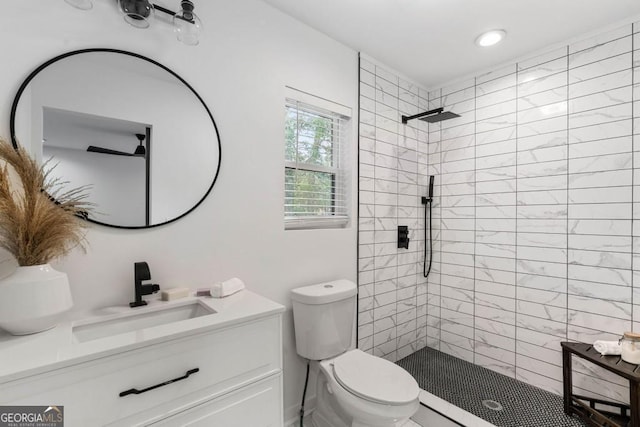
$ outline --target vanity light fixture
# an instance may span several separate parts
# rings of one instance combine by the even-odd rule
[[[119,0],[120,9],[124,16],[125,21],[137,28],[147,28],[150,24],[149,20],[153,15],[155,10],[166,14],[172,16],[172,23],[178,40],[188,45],[197,45],[199,42],[199,37],[202,31],[202,24],[200,19],[194,12],[194,3],[190,0],[181,0],[181,9],[177,13],[156,4],[152,3],[148,0]]]
[[[194,3],[190,0],[180,0],[181,9],[177,12],[171,10],[150,2],[149,0],[118,0],[119,8],[123,15],[126,22],[137,28],[144,29],[150,27],[150,20],[156,11],[166,14],[172,17],[172,24],[178,40],[187,45],[197,45],[202,31],[202,23],[200,19],[194,12]],[[93,6],[92,0],[64,0],[70,5],[78,9],[87,10],[91,9]]]
[[[198,16],[193,12],[194,8],[193,2],[188,0],[181,0],[181,10],[173,16],[172,23],[178,40],[187,45],[197,45],[199,42],[199,38],[202,31],[202,23]]]
[[[475,42],[478,46],[483,47],[487,47],[492,46],[498,43],[503,40],[506,36],[506,30],[492,30],[484,33],[477,37]]]

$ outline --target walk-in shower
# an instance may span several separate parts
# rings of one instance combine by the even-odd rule
[[[429,178],[428,197],[421,197],[421,203],[425,206],[424,213],[424,245],[423,276],[427,278],[431,270],[433,258],[432,219],[432,209],[435,177],[432,174]],[[402,115],[402,123],[406,125],[409,120],[418,119],[431,123],[435,123],[461,116],[450,111],[444,111],[444,108],[440,107],[435,109],[410,116]],[[427,242],[427,229],[428,231],[428,245]],[[427,253],[429,256],[427,265]]]

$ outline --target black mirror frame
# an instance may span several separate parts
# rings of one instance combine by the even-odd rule
[[[103,48],[91,48],[67,52],[51,59],[38,66],[25,80],[19,88],[11,106],[10,119],[10,130],[11,140],[14,148],[18,148],[18,143],[15,133],[15,116],[20,98],[26,88],[33,78],[40,72],[52,64],[68,57],[85,53],[104,52],[122,54],[137,58],[146,61],[163,69],[175,77],[187,87],[196,97],[200,102],[211,120],[216,134],[218,146],[218,163],[216,171],[211,184],[201,199],[192,207],[182,214],[168,221],[156,224],[139,226],[123,226],[110,224],[87,218],[89,222],[109,227],[123,229],[147,229],[162,226],[176,221],[184,217],[196,209],[208,196],[217,180],[220,170],[222,158],[221,140],[218,128],[214,119],[207,105],[198,93],[183,78],[167,67],[156,61],[142,55],[117,49]]]

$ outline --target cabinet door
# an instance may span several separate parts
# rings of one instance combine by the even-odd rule
[[[280,427],[284,424],[282,419],[281,382],[281,373],[280,375],[266,379],[226,395],[202,404],[161,421],[149,425],[155,427],[243,427]]]

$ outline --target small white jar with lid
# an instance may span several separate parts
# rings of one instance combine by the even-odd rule
[[[620,340],[622,349],[621,357],[625,362],[635,364],[640,364],[640,333],[629,332],[625,332]]]

